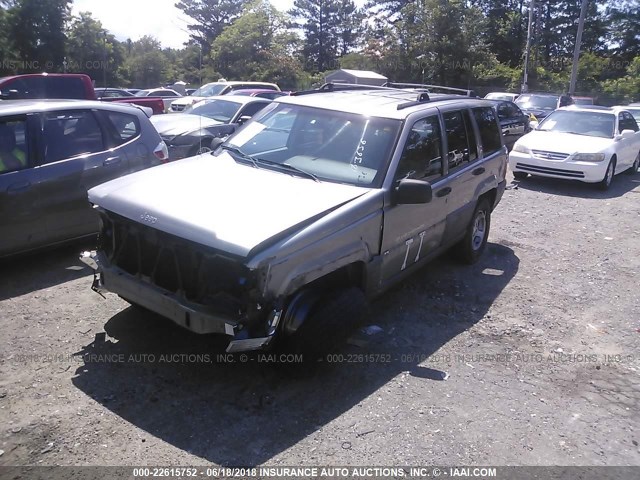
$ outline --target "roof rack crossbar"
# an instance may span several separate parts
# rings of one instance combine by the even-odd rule
[[[326,83],[321,86],[315,89],[306,90],[295,92],[291,95],[296,96],[318,93],[341,91],[360,90],[396,90],[392,88],[381,86],[357,84],[335,83]]]
[[[472,90],[450,87],[437,85],[421,84],[411,83],[391,82],[387,82],[382,86],[392,88],[421,88],[426,89],[432,93],[431,90],[435,89],[455,93],[463,94],[470,97],[474,97],[478,95]]]

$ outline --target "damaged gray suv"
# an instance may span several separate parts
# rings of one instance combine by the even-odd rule
[[[200,335],[215,332],[229,336],[228,352],[264,349],[283,344],[301,351],[322,349],[354,327],[368,300],[415,271],[437,255],[453,247],[461,259],[472,264],[485,250],[492,212],[504,194],[507,157],[493,103],[460,95],[444,95],[385,88],[327,87],[277,99],[211,153],[193,157],[114,180],[92,189],[88,197],[102,218],[98,251],[83,253],[84,261],[95,269],[94,290],[114,292],[131,303],[147,308]]]

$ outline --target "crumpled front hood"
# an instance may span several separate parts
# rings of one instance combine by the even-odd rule
[[[184,134],[213,126],[222,125],[222,123],[207,117],[199,115],[180,113],[175,114],[155,115],[150,118],[151,122],[162,137],[171,137]]]
[[[245,256],[255,247],[270,239],[293,231],[317,217],[327,213],[335,208],[368,192],[368,188],[325,182],[316,182],[307,178],[236,163],[227,152],[217,157],[207,154],[152,168],[119,178],[93,188],[89,192],[89,200],[107,210],[173,235],[235,254]]]
[[[586,153],[598,153],[602,151],[612,144],[613,139],[556,132],[533,131],[520,139],[518,142],[531,149],[572,154],[577,152]]]

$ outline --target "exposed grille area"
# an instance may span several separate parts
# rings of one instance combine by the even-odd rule
[[[139,279],[152,284],[189,301],[210,307],[215,312],[233,319],[239,319],[247,302],[248,286],[250,282],[248,269],[238,260],[215,250],[135,222],[115,214],[101,212],[102,226],[100,236],[100,247],[105,253],[111,263]]]
[[[176,104],[172,104],[171,106],[171,110],[174,111],[179,112],[184,110],[185,109],[185,105]]]
[[[547,151],[537,150],[532,150],[533,155],[538,158],[546,160],[560,161],[564,160],[569,157],[569,154],[564,153]]]
[[[515,167],[519,170],[525,171],[533,174],[537,173],[550,174],[561,176],[569,178],[584,178],[585,176],[584,172],[571,170],[553,168],[537,166],[527,164],[523,163],[517,163]]]

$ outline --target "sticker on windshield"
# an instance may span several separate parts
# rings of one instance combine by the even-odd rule
[[[253,122],[248,124],[231,139],[229,141],[230,144],[235,146],[240,147],[244,145],[250,140],[267,127],[259,122]]]

